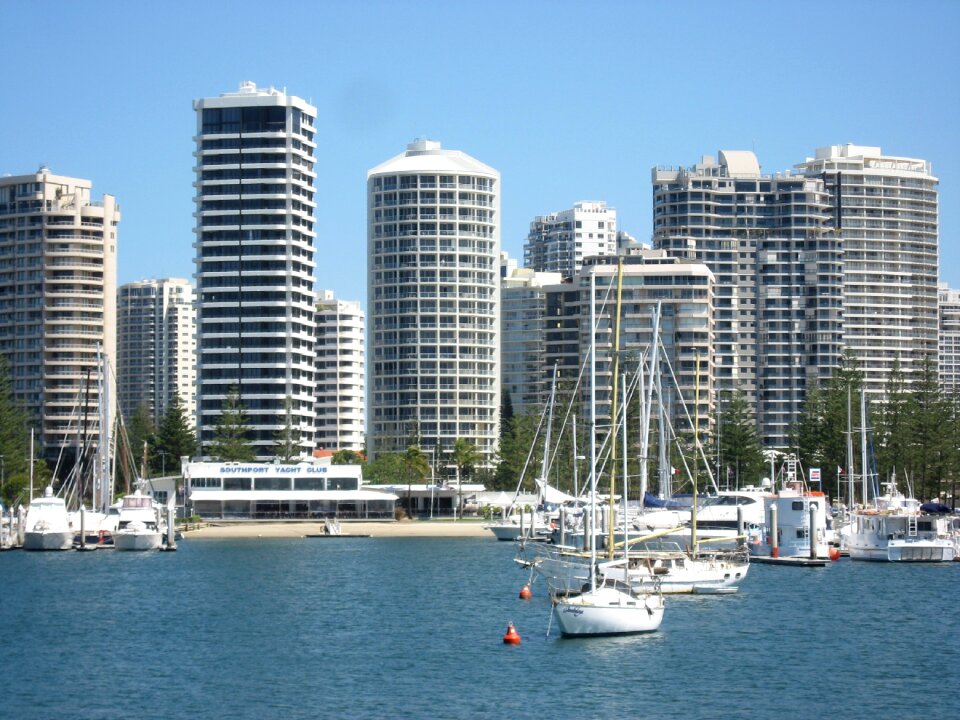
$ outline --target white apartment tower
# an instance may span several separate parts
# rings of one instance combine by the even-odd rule
[[[939,283],[938,287],[939,307],[938,359],[939,383],[944,392],[951,396],[956,396],[960,391],[960,290],[952,289],[948,287],[947,283]]]
[[[561,284],[561,273],[538,272],[528,268],[518,268],[515,260],[501,252],[501,345],[502,389],[509,394],[514,413],[538,413],[549,398],[551,368],[545,364],[543,354],[546,341],[547,303],[546,286]]]
[[[500,177],[497,171],[460,151],[443,149],[438,142],[423,140],[410,143],[405,152],[368,171],[368,308],[369,314],[368,449],[371,453],[401,451],[417,440],[426,453],[450,451],[458,437],[474,444],[486,464],[493,463],[499,435],[499,388],[500,370],[499,315]]]
[[[105,194],[100,202],[92,200],[91,181],[53,174],[43,166],[34,174],[0,177],[0,353],[8,360],[14,400],[24,407],[38,430],[37,439],[46,457],[55,459],[62,448],[72,446],[80,434],[83,414],[96,419],[98,400],[98,355],[102,350],[111,361],[116,357],[116,308],[117,226],[121,216],[115,197]],[[87,428],[87,436],[97,433],[93,426]]]
[[[618,283],[621,297],[620,316],[620,371],[631,375],[636,372],[636,359],[650,348],[653,337],[653,311],[659,303],[661,310],[660,326],[661,362],[668,362],[673,372],[663,369],[661,389],[676,432],[689,432],[689,418],[694,418],[698,377],[697,358],[699,353],[700,431],[709,430],[713,383],[715,277],[704,263],[669,256],[665,251],[637,248],[627,256],[589,258],[571,283],[546,288],[547,292],[556,296],[550,319],[556,327],[544,352],[547,362],[559,362],[558,376],[572,386],[579,380],[583,398],[587,392],[586,375],[581,372],[587,360],[592,340],[590,324],[590,288],[593,275],[596,294],[597,402],[599,416],[609,418],[612,381],[612,361]]]
[[[708,156],[691,168],[655,168],[652,172],[654,204],[654,245],[674,256],[704,262],[716,276],[714,371],[717,400],[722,402],[729,393],[741,390],[755,411],[762,443],[771,448],[787,448],[792,429],[802,413],[807,390],[827,380],[839,364],[843,346],[843,254],[833,226],[830,197],[821,179],[789,174],[763,175],[757,157],[750,151],[720,151],[719,160]]]
[[[335,299],[332,291],[321,291],[317,307],[316,381],[317,385],[316,422],[316,444],[318,449],[337,451],[342,450],[363,451],[365,447],[365,374],[364,343],[365,329],[364,314],[359,302]]]
[[[156,424],[169,406],[177,397],[192,428],[196,425],[195,387],[196,381],[196,319],[195,294],[191,283],[186,279],[169,278],[147,280],[121,285],[117,295],[117,360],[116,367],[119,406],[124,418],[129,422],[139,406],[146,406]]]
[[[197,408],[199,439],[206,452],[227,395],[236,387],[252,430],[250,438],[260,461],[275,458],[279,434],[289,421],[297,435],[301,454],[308,457],[314,448],[315,393],[314,192],[314,125],[317,110],[302,99],[273,88],[263,89],[247,81],[235,92],[194,101],[197,122],[195,180],[197,319]]]
[[[524,250],[524,266],[540,272],[558,272],[564,277],[572,277],[579,271],[586,257],[615,255],[617,251],[617,216],[615,208],[609,208],[605,202],[577,202],[571,209],[543,216],[537,216],[531,224]]]
[[[918,378],[924,358],[936,359],[938,336],[938,181],[928,160],[882,155],[881,148],[846,144],[816,149],[815,156],[796,166],[805,176],[822,180],[828,190],[843,249],[843,343],[864,375],[865,390],[873,395],[883,395],[890,370],[898,358],[906,386]]]

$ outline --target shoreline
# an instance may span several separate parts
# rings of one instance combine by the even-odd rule
[[[341,538],[353,535],[377,538],[414,537],[487,537],[495,541],[493,534],[484,527],[486,523],[482,521],[406,521],[381,522],[345,521],[340,522]],[[197,529],[183,532],[183,540],[259,538],[301,538],[310,535],[320,535],[324,533],[324,522],[253,522],[218,524],[209,524]]]

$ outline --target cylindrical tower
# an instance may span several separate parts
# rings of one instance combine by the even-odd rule
[[[368,452],[402,451],[417,443],[436,465],[448,465],[455,440],[461,438],[474,445],[486,466],[492,463],[499,436],[499,323],[500,173],[460,151],[442,150],[440,143],[426,140],[409,144],[406,152],[368,171]]]

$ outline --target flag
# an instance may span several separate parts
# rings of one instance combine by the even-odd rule
[[[837,475],[840,476],[844,475],[845,473],[842,467],[838,466],[837,467]]]

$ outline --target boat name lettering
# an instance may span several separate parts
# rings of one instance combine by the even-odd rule
[[[563,613],[567,613],[576,616],[582,615],[584,611],[580,608],[568,606],[565,606],[562,610]]]

